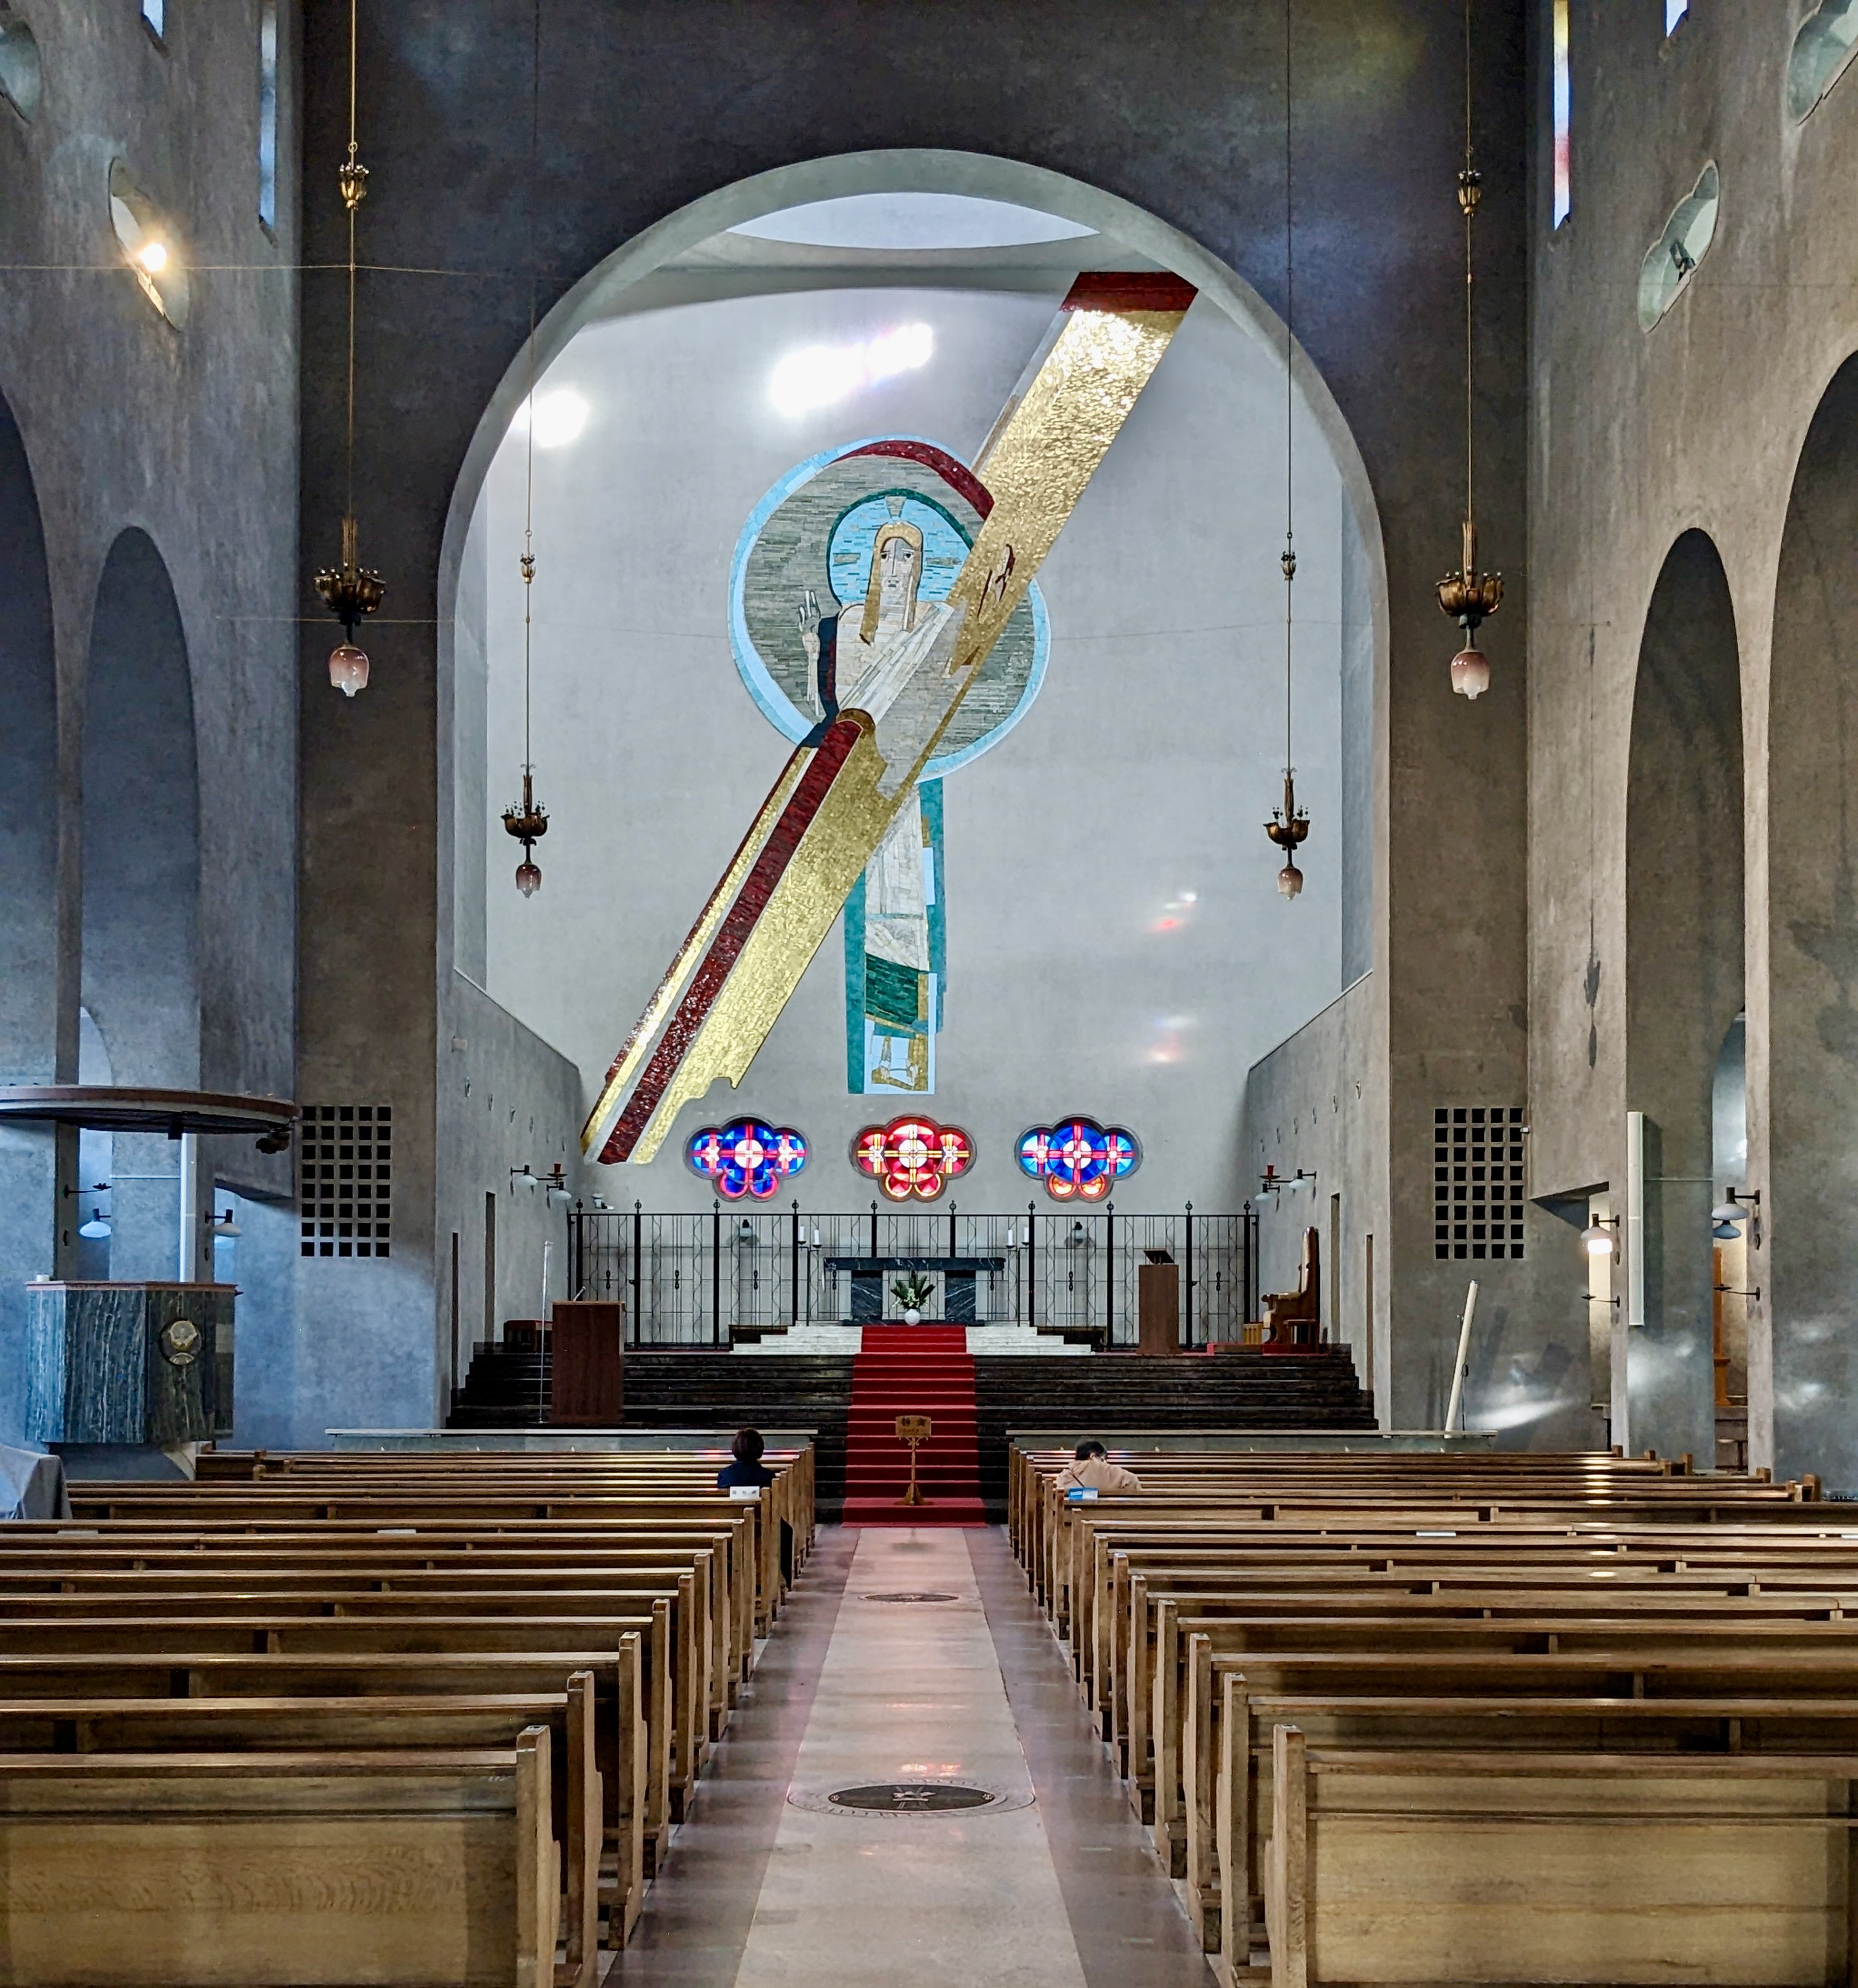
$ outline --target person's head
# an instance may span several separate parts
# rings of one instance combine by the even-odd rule
[[[732,1443],[732,1454],[737,1461],[747,1464],[759,1463],[765,1450],[765,1441],[758,1430],[745,1427],[736,1433]]]
[[[1095,1439],[1089,1439],[1078,1444],[1075,1453],[1076,1460],[1079,1462],[1107,1457],[1104,1444]]]

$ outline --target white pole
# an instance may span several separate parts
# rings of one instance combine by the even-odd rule
[[[552,1240],[545,1237],[542,1249],[542,1306],[540,1317],[544,1322],[549,1318],[549,1294],[550,1261]]]
[[[1444,1428],[1448,1433],[1459,1419],[1461,1406],[1463,1382],[1467,1368],[1469,1341],[1479,1286],[1475,1280],[1469,1282],[1458,1344],[1456,1359]]]
[[[198,1280],[199,1217],[198,1179],[198,1134],[188,1131],[181,1135],[179,1157],[178,1282],[188,1284]]]

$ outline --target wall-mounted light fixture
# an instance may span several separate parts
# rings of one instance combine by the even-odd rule
[[[111,1226],[100,1207],[93,1204],[90,1219],[80,1226],[77,1232],[81,1237],[89,1240],[107,1239],[112,1233]],[[60,1190],[64,1197],[79,1197],[86,1193],[103,1194],[110,1192],[111,1182],[98,1182],[87,1188],[66,1185]]]
[[[1739,1225],[1745,1221],[1749,1223],[1748,1240],[1751,1246],[1758,1249],[1762,1245],[1760,1204],[1762,1198],[1760,1189],[1731,1189],[1728,1190],[1724,1201],[1711,1209],[1710,1217],[1714,1239],[1733,1241],[1739,1235]]]
[[[1620,1222],[1617,1215],[1599,1215],[1593,1218],[1581,1234],[1582,1247],[1590,1257],[1617,1259]]]
[[[558,1160],[547,1175],[536,1175],[528,1164],[508,1169],[512,1185],[521,1182],[533,1190],[539,1188],[545,1190],[547,1203],[552,1207],[569,1206],[573,1198],[567,1183],[562,1165]]]

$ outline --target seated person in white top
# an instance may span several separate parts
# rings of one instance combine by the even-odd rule
[[[1091,1439],[1077,1445],[1074,1461],[1057,1480],[1062,1495],[1080,1489],[1093,1489],[1103,1493],[1130,1493],[1140,1491],[1140,1481],[1133,1472],[1108,1461],[1106,1449],[1101,1442]]]

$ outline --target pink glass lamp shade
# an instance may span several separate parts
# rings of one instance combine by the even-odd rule
[[[1488,659],[1474,646],[1468,646],[1454,656],[1451,665],[1452,691],[1472,702],[1490,687],[1491,671]]]
[[[333,649],[329,659],[329,671],[331,684],[350,699],[368,685],[370,662],[365,651],[346,640]]]

